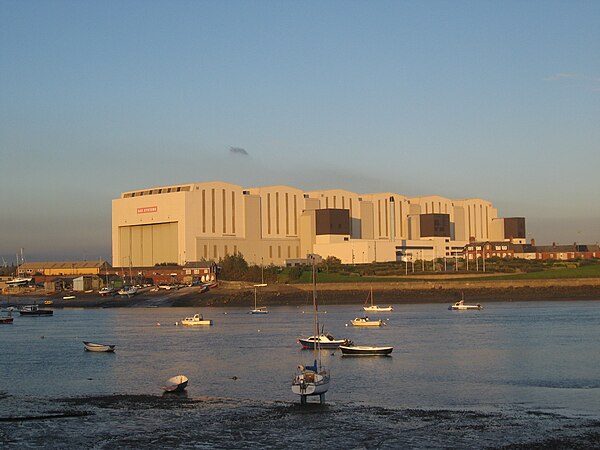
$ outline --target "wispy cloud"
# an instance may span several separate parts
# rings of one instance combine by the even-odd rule
[[[230,154],[237,155],[248,156],[249,154],[244,148],[236,147],[230,147],[229,150]]]
[[[581,76],[575,73],[557,73],[544,78],[545,81],[558,81],[568,79],[577,79]]]
[[[543,81],[558,82],[570,82],[586,89],[590,90],[594,92],[600,92],[600,77],[595,77],[584,74],[568,72],[561,72],[545,77]]]

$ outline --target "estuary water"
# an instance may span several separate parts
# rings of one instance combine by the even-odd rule
[[[320,322],[334,337],[351,339],[358,345],[393,345],[391,357],[347,357],[336,351],[321,351],[322,363],[331,371],[332,381],[325,405],[300,406],[289,385],[298,365],[312,362],[313,351],[302,350],[296,339],[312,334],[312,307],[271,307],[269,315],[250,315],[247,308],[146,308],[56,309],[53,317],[16,317],[12,325],[0,325],[0,417],[0,445],[58,447],[96,447],[282,448],[303,445],[326,445],[333,448],[497,448],[524,445],[545,447],[552,438],[570,447],[580,445],[592,449],[600,436],[600,300],[537,302],[489,302],[479,311],[449,311],[444,304],[397,305],[392,313],[370,315],[385,320],[386,327],[364,329],[352,327],[350,320],[364,314],[358,305],[320,306]],[[185,396],[165,398],[160,388],[166,379],[181,372],[191,379]],[[82,340],[116,344],[116,353],[91,353],[83,351]],[[184,327],[175,323],[198,312],[215,323],[209,327]],[[60,414],[62,410],[83,416],[36,420],[33,429],[29,425],[36,416]]]

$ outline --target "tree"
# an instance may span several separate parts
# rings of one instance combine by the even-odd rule
[[[238,252],[231,255],[227,255],[219,260],[220,272],[219,277],[224,280],[245,280],[248,274],[248,264],[241,253]]]
[[[320,265],[322,265],[325,269],[327,273],[331,269],[339,269],[341,266],[341,260],[338,258],[334,256],[328,256],[327,258],[322,261]]]

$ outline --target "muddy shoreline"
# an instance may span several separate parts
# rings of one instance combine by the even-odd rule
[[[324,283],[318,286],[319,302],[323,305],[348,304],[364,304],[372,286],[375,304],[450,303],[464,295],[465,301],[481,303],[489,302],[534,301],[600,300],[600,280],[592,279],[538,281],[504,282],[499,281],[463,282],[441,280],[406,283]],[[49,295],[42,291],[25,293],[20,295],[2,295],[1,306],[36,303],[41,304],[50,299],[55,307],[95,308],[124,307],[198,307],[202,306],[229,307],[250,306],[254,300],[254,289],[251,283],[233,282],[221,282],[218,287],[202,293],[200,287],[188,287],[170,291],[145,288],[137,295],[131,298],[116,296],[101,297],[98,293],[56,293]],[[311,303],[312,286],[304,284],[277,284],[258,289],[258,302],[265,306],[302,305]],[[72,299],[64,300],[63,296],[75,295]]]

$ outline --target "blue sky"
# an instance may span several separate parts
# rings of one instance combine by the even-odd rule
[[[0,255],[11,261],[22,246],[28,260],[110,258],[111,201],[123,191],[169,184],[221,180],[245,186],[285,184],[308,190],[338,188],[359,192],[391,191],[410,196],[435,194],[453,198],[481,197],[493,202],[502,217],[526,216],[528,235],[540,243],[596,242],[600,240],[600,1],[327,1],[4,1],[0,2],[0,206]],[[232,147],[244,149],[248,154],[230,152]]]

